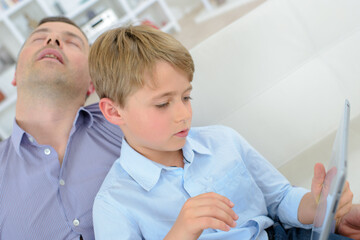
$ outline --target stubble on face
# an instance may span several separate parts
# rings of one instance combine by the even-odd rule
[[[26,42],[19,56],[18,66],[16,71],[18,91],[23,95],[30,94],[35,97],[48,98],[54,99],[58,98],[62,99],[67,98],[77,98],[82,95],[85,101],[85,99],[87,88],[88,85],[90,77],[88,71],[86,48],[82,56],[78,54],[76,55],[72,53],[68,49],[66,53],[61,49],[54,45],[36,46],[31,46],[32,43]],[[51,48],[63,57],[62,63],[55,61],[48,60],[42,61],[37,61],[39,56],[44,49],[49,49]],[[59,24],[65,24],[65,29],[68,30],[68,26],[64,23],[56,23]],[[68,54],[70,54],[72,59],[68,60]],[[52,25],[46,25],[51,29]]]

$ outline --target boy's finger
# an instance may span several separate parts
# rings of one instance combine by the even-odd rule
[[[213,218],[225,223],[227,225],[231,227],[235,227],[236,225],[235,219],[232,216],[232,214],[225,210],[216,206],[203,206],[196,209],[197,218],[203,218],[205,217],[209,218]]]
[[[324,165],[320,163],[316,163],[314,167],[314,175],[312,180],[311,189],[312,194],[315,198],[317,202],[318,203],[320,195],[323,185],[325,179],[326,173]]]
[[[226,213],[228,215],[234,220],[236,220],[238,219],[238,215],[234,212],[234,210],[222,201],[218,199],[208,199],[207,204],[206,206],[210,207],[214,207],[220,209]]]
[[[197,196],[192,199],[196,199],[211,198],[217,199],[223,202],[231,207],[235,206],[234,205],[234,203],[233,203],[226,197],[214,192],[207,192],[209,193],[204,193]]]
[[[205,229],[209,228],[216,229],[224,231],[230,231],[231,227],[222,221],[219,220],[215,218],[205,217],[201,217],[203,218],[199,218],[197,222],[198,226],[197,227],[201,229]]]
[[[208,197],[203,197],[199,198],[195,198],[188,202],[184,205],[184,209],[191,209],[192,213],[192,214],[197,215],[193,217],[207,216],[211,216],[211,211],[216,211],[220,210],[225,213],[233,219],[231,220],[237,220],[238,216],[230,206],[220,199],[216,198]],[[207,209],[210,211],[206,212],[200,211],[200,209],[205,210],[203,209]]]
[[[344,185],[344,187],[341,198],[340,199],[335,217],[338,218],[343,216],[348,212],[349,212],[352,206],[353,194],[350,188],[348,181],[346,181]]]
[[[338,207],[335,215],[335,219],[340,219],[348,213],[351,209],[352,205],[351,204],[347,204],[341,207],[340,206]]]
[[[321,163],[316,163],[314,167],[314,175],[312,181],[318,185],[322,185],[325,179],[326,173],[324,165]]]

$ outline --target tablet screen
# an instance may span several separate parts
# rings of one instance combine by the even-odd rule
[[[331,158],[327,167],[327,172],[324,183],[314,221],[313,226],[311,240],[323,240],[328,239],[329,234],[335,232],[335,222],[334,217],[346,178],[347,158],[347,150],[348,132],[350,109],[350,104],[346,99],[344,111],[341,122],[336,134],[335,140],[333,145]]]

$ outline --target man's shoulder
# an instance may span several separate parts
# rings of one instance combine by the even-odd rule
[[[6,153],[7,155],[7,153],[12,147],[11,135],[10,137],[0,142],[0,162],[4,157]]]
[[[98,103],[93,103],[95,104],[88,105],[83,108],[90,113],[93,119],[93,123],[92,128],[98,130],[103,134],[114,136],[118,141],[121,141],[123,134],[119,126],[113,124],[106,120],[106,119],[103,115],[99,107]]]
[[[84,106],[84,109],[88,111],[91,115],[96,116],[101,116],[101,117],[103,116],[99,107],[99,103],[95,103],[88,105]]]
[[[1,194],[1,187],[5,170],[6,170],[7,166],[11,161],[10,161],[13,157],[14,149],[12,144],[11,137],[8,138],[0,142],[0,196]]]

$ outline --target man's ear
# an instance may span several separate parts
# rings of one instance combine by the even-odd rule
[[[123,118],[121,114],[120,107],[110,99],[108,98],[101,98],[99,102],[99,107],[102,113],[107,120],[111,123],[119,126],[123,124],[124,123]]]
[[[16,71],[14,74],[14,77],[11,83],[14,87],[15,86],[17,85],[16,80]]]
[[[94,93],[95,89],[93,84],[91,80],[87,93],[87,96],[92,95],[90,94]]]

